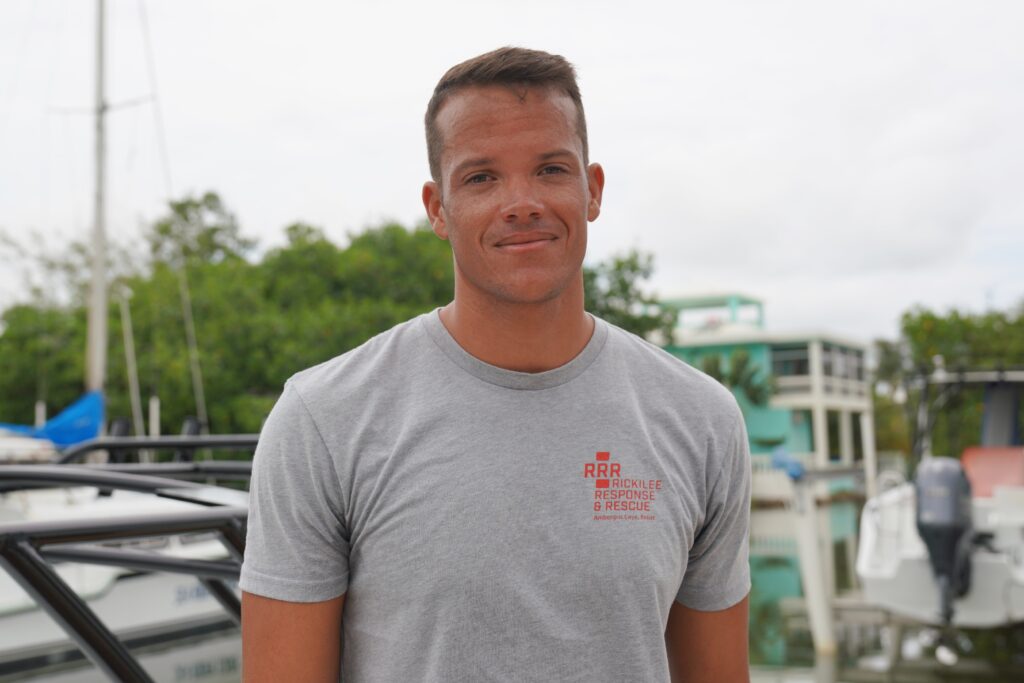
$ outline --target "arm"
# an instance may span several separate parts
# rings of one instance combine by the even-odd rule
[[[748,598],[744,597],[738,604],[723,610],[707,612],[691,609],[675,601],[670,610],[665,637],[672,683],[749,683],[748,646]]]
[[[332,460],[318,428],[293,384],[289,382],[263,428],[253,461],[246,545],[239,583],[242,593],[243,676],[247,683],[271,681],[338,681],[342,609],[348,582],[348,536],[343,516],[344,502]]]
[[[243,677],[244,683],[262,683],[288,680],[335,683],[339,680],[341,628],[344,595],[327,601],[311,603],[286,602],[242,592],[242,617]]]

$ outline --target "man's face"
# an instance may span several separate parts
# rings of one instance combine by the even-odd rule
[[[451,96],[438,113],[437,124],[443,140],[440,183],[427,182],[422,197],[435,233],[450,242],[454,254],[457,292],[496,303],[538,303],[557,298],[572,287],[581,287],[580,272],[586,249],[587,223],[598,218],[604,177],[599,165],[584,166],[582,143],[575,129],[576,109],[569,96],[547,89],[515,89],[495,86],[467,88]]]

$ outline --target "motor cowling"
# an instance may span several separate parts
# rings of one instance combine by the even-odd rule
[[[971,507],[971,486],[959,461],[946,457],[933,457],[921,461],[915,478],[917,530],[927,549],[932,569],[940,590],[942,619],[946,626],[951,623],[953,615],[953,600],[967,594],[970,587],[970,557],[973,535]]]

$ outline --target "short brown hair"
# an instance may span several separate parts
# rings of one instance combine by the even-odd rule
[[[431,175],[435,182],[440,182],[440,160],[443,142],[436,124],[437,114],[448,96],[465,87],[498,85],[507,86],[548,87],[563,91],[574,102],[577,112],[577,132],[582,142],[583,158],[586,164],[588,159],[588,147],[586,123],[582,101],[573,65],[561,56],[541,51],[515,47],[503,47],[465,61],[449,69],[437,84],[428,105],[425,117],[425,125],[429,166]]]

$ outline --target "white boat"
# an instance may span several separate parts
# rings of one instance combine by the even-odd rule
[[[888,490],[868,501],[862,513],[857,571],[862,583],[865,599],[898,615],[924,623],[939,626],[944,625],[941,595],[928,550],[917,529],[915,485],[907,483]],[[974,535],[988,538],[986,545],[976,545],[970,555],[970,585],[965,595],[953,600],[952,626],[971,628],[992,628],[1024,621],[1024,486],[998,486],[991,497],[971,497],[971,503]]]
[[[60,485],[50,488],[6,486],[13,472],[26,463],[42,472],[49,467],[42,463],[64,461],[57,449],[96,435],[97,429],[69,440],[30,438],[49,434],[16,425],[0,426],[0,680],[79,659],[80,647],[102,673],[114,679],[148,680],[124,645],[164,642],[190,634],[211,633],[214,627],[233,624],[238,618],[237,589],[234,585],[242,540],[234,539],[232,555],[216,533],[178,533],[168,526],[162,534],[151,530],[130,541],[119,530],[98,543],[90,537],[89,526],[140,525],[197,512],[195,503],[101,485]],[[95,212],[91,243],[91,284],[88,302],[86,384],[88,401],[99,402],[98,418],[102,420],[102,396],[106,373],[108,298],[105,216],[106,114],[110,108],[105,95],[105,0],[96,0],[97,65],[95,109]],[[26,540],[42,526],[76,528],[78,547],[46,552]],[[204,505],[227,505],[235,523],[244,518],[247,492],[206,488]],[[143,430],[131,339],[125,345],[132,350],[128,369],[137,434]],[[200,420],[205,424],[205,408],[197,362],[192,365]],[[186,308],[190,354],[196,344],[191,328],[191,307]],[[188,573],[190,566],[208,574],[202,580]],[[206,447],[223,447],[215,438],[206,437]],[[237,662],[224,670],[237,679]],[[56,598],[38,586],[56,587]],[[86,617],[75,625],[69,614]],[[116,565],[117,554],[126,564]],[[181,670],[173,675],[182,681]]]
[[[59,452],[52,442],[42,439],[19,435],[8,432],[0,431],[0,463],[27,463],[34,462],[38,463],[51,462],[58,456]]]
[[[1019,445],[1018,397],[1024,382],[1024,371],[996,371],[937,373],[922,382],[922,395],[927,397],[929,387],[952,393],[972,384],[985,387],[986,397],[981,446],[966,449],[960,459],[931,456],[928,430],[933,422],[930,411],[938,409],[924,401],[920,407],[915,450],[921,457],[914,483],[901,483],[868,500],[862,512],[857,568],[866,600],[897,615],[922,623],[943,627],[992,628],[1024,622],[1024,446]]]
[[[48,565],[122,643],[171,643],[187,637],[237,628],[230,614],[197,576],[181,573],[145,571],[120,566],[51,560]],[[101,525],[105,522],[124,520],[136,524],[202,509],[193,502],[126,490],[106,491],[92,485],[57,488],[30,488],[0,492],[0,543],[17,535],[19,529],[38,528],[39,523]],[[43,669],[81,660],[79,647],[49,612],[7,570],[0,573],[0,677]],[[229,552],[216,533],[207,532],[143,537],[88,546],[145,552],[147,557],[216,561],[230,560]],[[247,492],[213,487],[186,489],[199,492],[205,501],[231,505],[236,509],[247,507]],[[0,467],[0,480],[16,467]],[[53,471],[80,469],[72,466],[49,467]],[[22,472],[46,466],[18,467]],[[237,593],[237,588],[229,582],[229,589]]]

